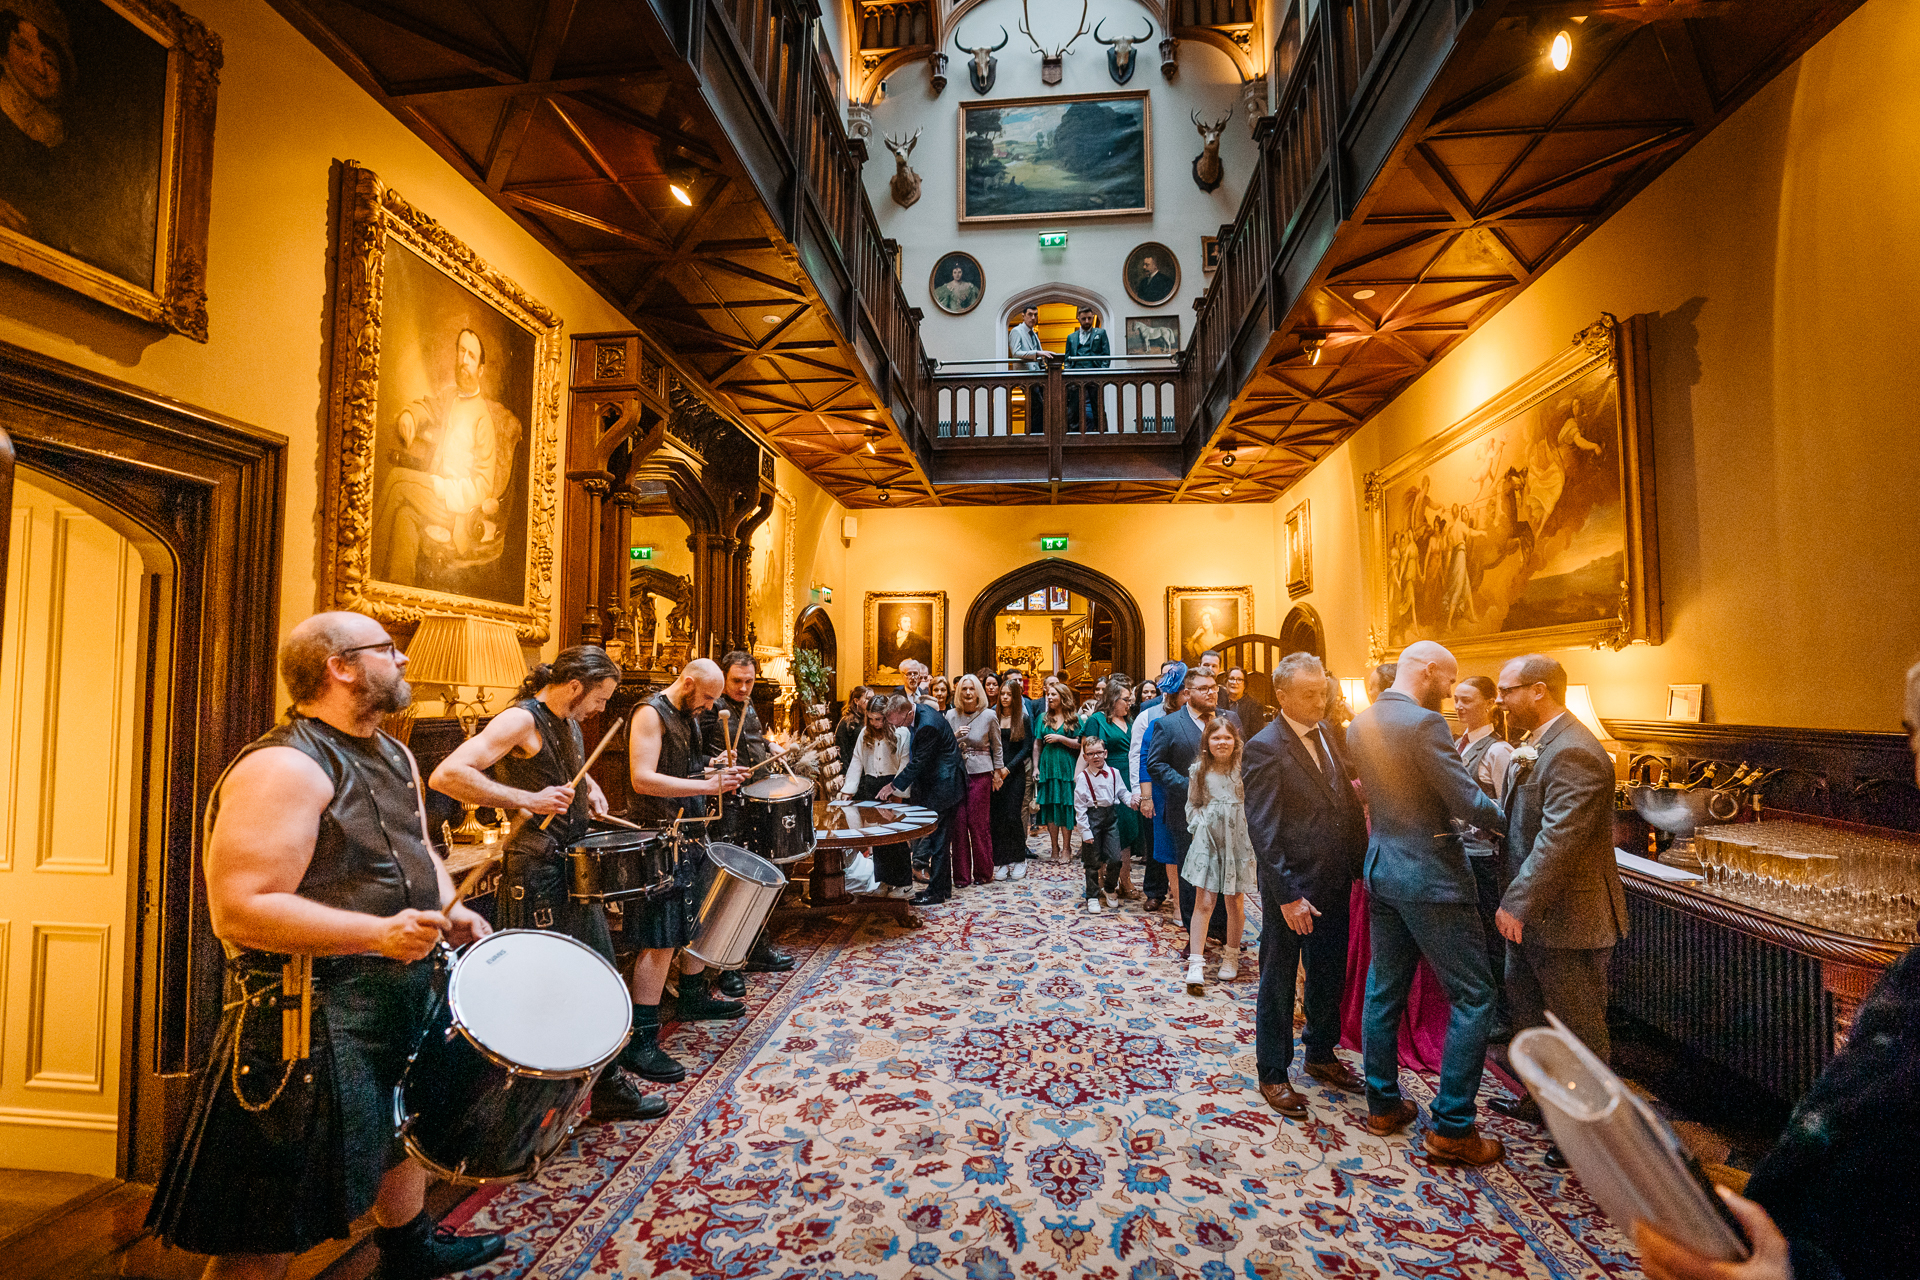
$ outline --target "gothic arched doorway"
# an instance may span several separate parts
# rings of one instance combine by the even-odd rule
[[[1060,559],[1042,559],[1022,567],[995,580],[977,596],[967,612],[964,634],[965,671],[998,664],[997,622],[1008,603],[1051,589],[1083,597],[1087,602],[1087,628],[1109,658],[1105,659],[1111,669],[1138,675],[1144,662],[1145,636],[1141,613],[1131,594],[1118,581],[1083,565]]]
[[[1285,618],[1278,637],[1285,653],[1306,652],[1325,661],[1326,651],[1324,628],[1317,612],[1311,606],[1303,604],[1294,607]]]

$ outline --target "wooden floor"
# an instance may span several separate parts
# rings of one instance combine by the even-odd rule
[[[143,1225],[153,1188],[109,1179],[72,1175],[0,1170],[0,1269],[0,1280],[198,1280],[207,1258],[167,1247],[146,1233]],[[364,1280],[373,1270],[378,1254],[369,1237],[374,1225],[370,1213],[354,1224],[352,1240],[331,1242],[299,1257],[289,1273],[289,1280]],[[437,1220],[470,1191],[439,1183],[428,1192],[428,1209]]]

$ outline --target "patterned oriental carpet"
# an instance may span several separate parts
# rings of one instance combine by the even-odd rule
[[[882,917],[821,920],[780,940],[802,960],[792,973],[750,976],[747,1019],[674,1029],[667,1043],[691,1074],[669,1091],[674,1111],[655,1122],[588,1127],[531,1182],[480,1190],[448,1216],[448,1224],[507,1232],[509,1252],[472,1276],[708,1278],[790,1280],[1053,1280],[1086,1275],[1123,1280],[1304,1280],[1308,1277],[1639,1277],[1629,1245],[1570,1177],[1544,1167],[1544,1134],[1483,1111],[1482,1130],[1508,1142],[1507,1163],[1480,1171],[1433,1165],[1419,1146],[1435,1082],[1403,1070],[1402,1089],[1423,1107],[1417,1124],[1385,1141],[1365,1132],[1365,1099],[1314,1085],[1312,1120],[1297,1125],[1270,1112],[1254,1087],[1252,967],[1194,1000],[1180,983],[1183,942],[1172,918],[1129,910],[1089,916],[1080,907],[1080,865],[1034,862],[1028,878],[966,890],[912,931]],[[1482,1100],[1502,1093],[1490,1074]]]

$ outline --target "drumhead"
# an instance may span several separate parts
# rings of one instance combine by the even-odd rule
[[[751,799],[773,801],[790,799],[813,792],[815,785],[808,779],[791,777],[771,777],[749,784],[741,789],[742,794]]]
[[[661,833],[650,831],[635,831],[616,829],[591,832],[572,843],[568,848],[600,851],[639,848],[658,841],[662,838]]]
[[[708,856],[717,865],[740,879],[763,886],[777,887],[786,883],[786,877],[775,864],[755,853],[735,845],[716,842],[707,847]]]
[[[455,1021],[479,1044],[503,1060],[533,1070],[560,1072],[586,1070],[610,1058],[623,1045],[631,1028],[632,1011],[625,982],[608,962],[586,945],[566,935],[540,930],[505,930],[471,944],[462,952],[449,981],[449,1000]]]

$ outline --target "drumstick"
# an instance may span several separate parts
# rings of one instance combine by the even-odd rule
[[[730,711],[722,706],[718,712],[718,720],[721,733],[723,752],[721,767],[723,771],[732,761],[727,753],[731,750],[729,743],[729,733]],[[723,814],[725,805],[725,788],[717,782],[716,786],[717,808],[718,812]]]
[[[483,876],[501,860],[505,845],[497,846],[501,851],[490,855],[472,869],[465,877],[457,889],[455,897],[444,910],[450,912],[464,900]]]
[[[589,769],[611,742],[624,722],[622,718],[616,718],[603,738],[568,784],[571,788],[577,786],[586,775]],[[545,830],[558,815],[550,813],[540,824],[540,829]]]
[[[646,831],[650,829],[641,826],[641,825],[610,814],[600,816],[597,821],[613,824],[633,830],[640,831]]]

